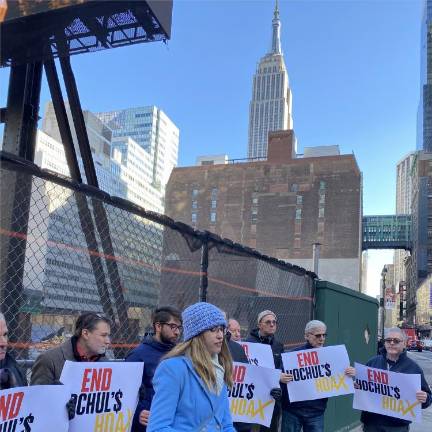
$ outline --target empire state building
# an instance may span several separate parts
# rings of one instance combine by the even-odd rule
[[[271,51],[261,58],[257,66],[257,69],[253,79],[252,99],[250,103],[249,120],[248,153],[248,158],[254,158],[258,157],[263,158],[267,157],[267,147],[268,133],[271,131],[293,129],[292,112],[292,95],[289,86],[288,76],[281,48],[280,35],[280,24],[278,2],[276,1],[272,23],[272,40]]]

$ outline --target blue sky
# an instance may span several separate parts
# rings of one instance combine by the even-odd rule
[[[395,212],[395,163],[415,147],[416,117],[419,95],[419,85],[421,0],[280,0],[282,46],[293,95],[293,119],[300,152],[306,146],[338,144],[344,154],[354,152],[364,177],[364,214],[382,214]],[[270,48],[274,0],[202,1],[174,0],[172,38],[167,45],[160,43],[145,44],[72,57],[72,62],[79,88],[83,107],[92,111],[100,111],[155,104],[164,110],[180,129],[179,165],[195,164],[196,155],[226,153],[232,158],[246,157],[247,143],[248,108],[251,95],[252,78],[257,62]],[[369,253],[369,293],[374,294],[378,290],[379,276],[383,264],[392,260],[391,251]],[[1,69],[0,101],[4,107],[6,100],[8,69]],[[41,106],[50,99],[45,83],[42,92]]]

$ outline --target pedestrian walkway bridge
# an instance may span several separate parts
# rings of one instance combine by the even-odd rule
[[[411,251],[412,247],[411,226],[411,215],[379,215],[375,216],[364,216],[362,226],[362,250],[373,249],[402,249]]]

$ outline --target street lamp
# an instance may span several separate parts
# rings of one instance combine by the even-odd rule
[[[387,268],[384,264],[384,266],[381,273],[382,280],[381,293],[380,299],[381,317],[381,337],[383,341],[384,339],[384,331],[385,325],[384,327],[385,319],[385,313],[384,296],[385,296],[386,282]]]

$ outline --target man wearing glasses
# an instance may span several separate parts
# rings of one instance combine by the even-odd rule
[[[299,432],[303,430],[303,432],[324,432],[324,415],[327,404],[327,398],[304,401],[290,402],[286,384],[282,389],[283,393],[282,400],[282,432]],[[327,336],[327,327],[322,321],[316,320],[312,320],[307,323],[305,327],[305,337],[306,343],[292,351],[297,351],[323,347]],[[345,370],[345,374],[351,377],[355,376],[355,368],[349,367]],[[292,381],[294,376],[288,375],[288,381]]]
[[[133,362],[144,362],[144,368],[138,404],[134,416],[132,428],[131,432],[145,432],[148,424],[151,403],[154,395],[153,382],[153,377],[156,369],[162,357],[170,351],[177,343],[182,332],[182,322],[181,313],[177,308],[167,306],[156,309],[152,316],[152,323],[154,331],[153,337],[147,338],[126,357],[126,361]]]
[[[264,310],[258,314],[257,321],[258,327],[251,331],[250,335],[247,339],[246,342],[260,343],[270,345],[273,355],[276,370],[277,369],[282,369],[282,360],[281,355],[283,351],[283,344],[274,338],[277,328],[277,318],[275,313],[269,310]],[[280,389],[279,392],[275,392],[273,388],[271,395],[275,398],[276,402],[271,423],[270,428],[263,426],[260,427],[260,431],[268,431],[275,432],[279,431],[280,407],[279,400],[281,396]],[[281,373],[280,380],[281,383],[286,383],[288,379],[288,375],[284,373]]]
[[[416,393],[417,400],[422,404],[422,410],[431,405],[432,401],[431,391],[426,381],[422,370],[419,365],[407,356],[406,347],[406,335],[402,330],[396,327],[388,329],[384,340],[384,347],[379,355],[375,356],[367,362],[367,366],[390,371],[409,374],[421,374],[421,388]],[[408,432],[410,422],[405,420],[374,413],[363,411],[361,416],[361,420],[363,424],[363,430],[366,432]]]

